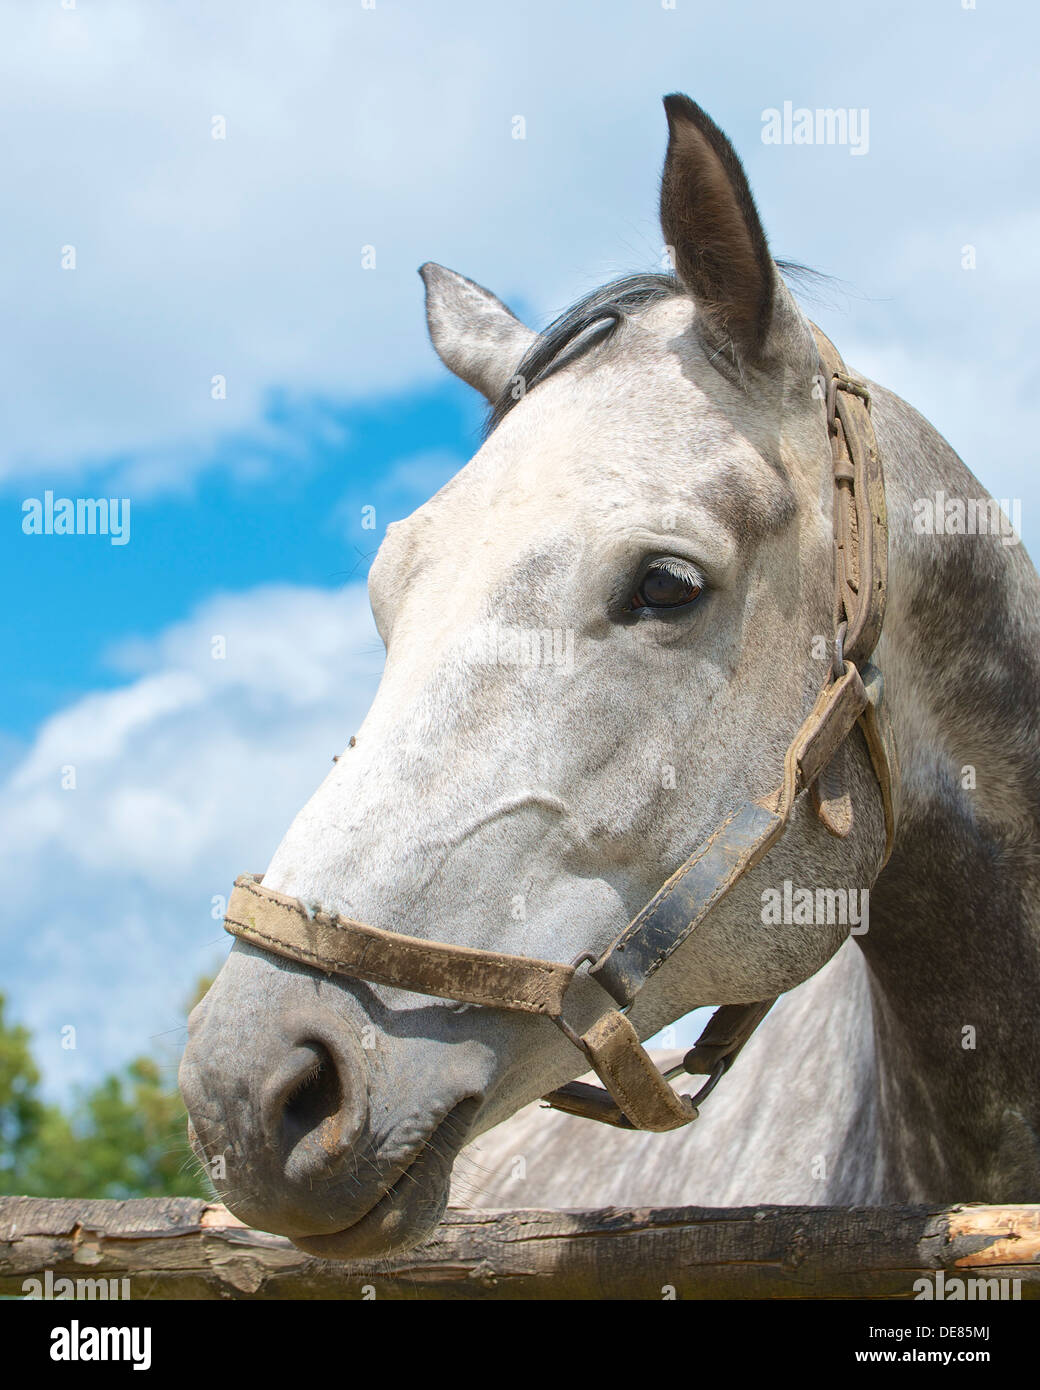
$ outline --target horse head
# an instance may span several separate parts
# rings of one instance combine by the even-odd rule
[[[774,789],[789,745],[827,675],[833,620],[832,458],[817,341],[772,259],[744,172],[727,138],[689,98],[666,99],[670,135],[662,182],[661,227],[674,273],[630,277],[592,293],[539,336],[489,292],[441,266],[423,266],[430,336],[444,363],[492,403],[486,440],[466,467],[408,519],[389,527],[371,570],[368,592],[387,658],[378,694],[360,730],[289,828],[263,878],[263,886],[314,909],[415,938],[557,962],[602,954],[665,879],[734,811]],[[463,1143],[587,1068],[571,1041],[539,1014],[462,1004],[363,978],[345,978],[240,939],[194,1014],[180,1077],[199,1156],[225,1159],[216,1189],[242,1221],[285,1234],[311,1253],[348,1258],[404,1247],[426,1236],[444,1211],[453,1161]],[[642,1039],[695,1007],[769,1000],[812,976],[840,947],[849,925],[762,920],[761,870],[749,871],[641,990],[627,1017]],[[869,886],[884,855],[884,819],[865,743],[851,739],[834,756],[856,818],[852,835],[831,834],[803,798],[770,859],[770,879]],[[569,989],[568,1018],[580,1034],[610,1003],[597,981],[579,973]]]

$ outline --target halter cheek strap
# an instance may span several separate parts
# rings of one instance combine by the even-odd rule
[[[625,1128],[664,1131],[687,1125],[776,1000],[722,1006],[715,1012],[695,1046],[674,1066],[658,1070],[625,1014],[656,970],[704,923],[734,885],[764,857],[786,831],[797,799],[808,790],[818,817],[832,834],[846,836],[852,829],[851,802],[832,776],[832,759],[857,726],[862,730],[881,794],[886,832],[885,861],[891,852],[898,818],[898,768],[883,699],[883,677],[869,661],[881,632],[887,588],[887,521],[882,470],[870,417],[868,390],[849,376],[833,344],[814,326],[824,374],[834,476],[835,636],[831,673],[786,751],[781,783],[772,794],[738,808],[681,866],[599,958],[587,952],[571,965],[413,938],[317,910],[263,886],[258,875],[238,878],[224,924],[230,933],[266,951],[329,972],[469,1004],[549,1016],[584,1055],[606,1089],[574,1081],[543,1097],[552,1108]],[[578,968],[584,964],[614,1003],[584,1034],[578,1034],[563,1017],[567,992]],[[679,1095],[668,1082],[680,1072],[708,1077],[696,1095]]]

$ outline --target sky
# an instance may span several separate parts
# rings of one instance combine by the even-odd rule
[[[6,674],[0,690],[0,953],[9,1013],[31,1026],[49,1094],[64,1095],[141,1052],[159,1052],[174,1073],[188,995],[229,949],[215,902],[241,871],[263,869],[289,823],[362,719],[378,682],[383,651],[368,612],[364,578],[383,531],[434,493],[478,448],[484,404],[440,366],[426,338],[419,264],[435,259],[488,286],[536,329],[582,293],[616,275],[663,266],[656,193],[667,134],[660,96],[684,90],[713,115],[743,158],[773,250],[835,277],[803,302],[852,366],[897,391],[936,424],[994,496],[1020,500],[1026,547],[1038,545],[1036,297],[1040,282],[1035,71],[1040,12],[1027,3],[951,0],[831,5],[643,0],[530,0],[522,6],[453,0],[299,0],[285,8],[225,0],[0,0],[0,116],[4,131],[0,473]],[[130,498],[130,538],[23,534],[24,505],[53,496]],[[768,143],[766,112],[840,107],[859,116],[860,144]]]

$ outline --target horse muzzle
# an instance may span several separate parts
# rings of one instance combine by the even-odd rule
[[[204,1002],[189,1021],[189,1040],[180,1069],[180,1087],[188,1111],[193,1147],[219,1196],[242,1221],[291,1236],[325,1233],[342,1226],[340,1193],[356,1184],[356,1159],[368,1132],[368,1067],[358,1036],[346,1019],[315,1004],[286,1011],[261,1029],[231,1015],[230,1028]]]
[[[454,1159],[469,1137],[480,1104],[478,1068],[469,1067],[454,1088],[425,1085],[409,1098],[407,1085],[388,1083],[383,1071],[373,1074],[374,1049],[365,1051],[358,1029],[345,1012],[340,988],[305,970],[282,970],[258,952],[239,947],[189,1021],[189,1039],[181,1065],[180,1086],[188,1113],[191,1144],[219,1199],[245,1224],[289,1237],[307,1251],[325,1258],[356,1258],[414,1244],[428,1235],[444,1213]],[[232,999],[249,998],[248,1006],[231,1007]],[[252,988],[243,992],[246,974]]]

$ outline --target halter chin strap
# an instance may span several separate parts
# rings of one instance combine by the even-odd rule
[[[834,483],[835,629],[833,662],[828,678],[786,751],[782,781],[773,793],[740,807],[689,857],[599,958],[588,952],[570,965],[412,938],[318,910],[263,886],[258,875],[237,878],[224,925],[229,932],[262,949],[325,971],[464,1003],[549,1016],[583,1054],[607,1090],[575,1081],[543,1097],[552,1108],[625,1128],[666,1131],[697,1119],[699,1102],[712,1090],[776,1000],[722,1006],[716,1010],[695,1046],[674,1066],[658,1070],[625,1014],[651,976],[707,919],[736,882],[756,865],[784,834],[799,796],[808,791],[818,816],[829,832],[844,838],[852,829],[851,802],[830,764],[857,724],[863,733],[882,797],[886,835],[885,862],[891,852],[898,818],[898,768],[884,704],[882,676],[869,661],[881,632],[887,587],[887,522],[882,469],[869,411],[869,392],[848,375],[833,344],[813,326],[824,372]],[[562,1016],[567,992],[577,970],[588,961],[589,972],[616,1004],[581,1035]],[[668,1079],[681,1073],[708,1077],[695,1096],[677,1094]]]

